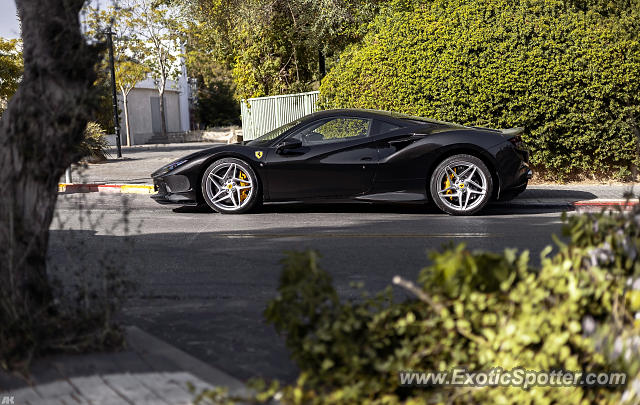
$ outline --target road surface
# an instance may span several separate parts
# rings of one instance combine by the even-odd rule
[[[52,230],[49,254],[52,273],[66,281],[93,277],[97,270],[106,267],[120,271],[137,284],[126,305],[123,318],[126,323],[133,324],[240,379],[259,376],[290,381],[296,376],[296,368],[288,358],[283,338],[264,322],[262,314],[267,302],[275,296],[284,251],[314,249],[321,253],[321,267],[330,272],[342,298],[360,296],[350,285],[361,281],[369,292],[375,292],[389,285],[395,274],[414,280],[419,272],[428,262],[426,252],[449,242],[464,242],[472,249],[485,249],[498,252],[508,247],[530,250],[533,260],[538,263],[540,250],[552,243],[551,235],[561,232],[560,209],[491,208],[476,217],[453,217],[442,214],[434,208],[418,206],[332,205],[271,205],[254,214],[231,216],[158,205],[145,195],[93,194],[60,195]]]

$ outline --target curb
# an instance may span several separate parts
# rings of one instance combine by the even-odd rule
[[[591,200],[576,201],[571,204],[576,207],[588,206],[593,207],[611,207],[620,206],[624,208],[627,207],[632,207],[638,205],[639,203],[638,199],[633,200],[619,199],[595,199]]]
[[[129,347],[143,356],[150,361],[160,358],[166,359],[170,361],[179,368],[190,373],[214,386],[228,388],[230,394],[235,395],[247,396],[251,393],[244,383],[220,370],[211,366],[168,343],[150,334],[135,326],[126,326],[127,343]]]
[[[637,199],[632,200],[620,199],[593,199],[595,200],[576,201],[572,203],[573,208],[578,212],[595,213],[595,212],[608,211],[619,209],[623,211],[630,211],[640,203]]]
[[[636,200],[614,199],[600,199],[573,201],[561,199],[518,199],[511,201],[502,203],[498,202],[490,205],[494,207],[519,208],[559,208],[571,210],[595,212],[604,209],[614,209],[619,207],[624,211],[631,210],[635,205],[640,205],[640,201]]]
[[[154,186],[145,184],[95,184],[73,183],[58,183],[58,193],[90,193],[94,192],[109,193],[132,194],[155,194]]]

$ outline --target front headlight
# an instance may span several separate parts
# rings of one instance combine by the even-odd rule
[[[168,173],[174,170],[178,167],[188,162],[188,160],[184,159],[185,160],[181,160],[175,161],[164,166],[152,174],[152,177],[155,177],[163,175]]]

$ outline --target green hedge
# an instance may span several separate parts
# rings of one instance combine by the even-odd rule
[[[527,131],[525,139],[533,149],[532,163],[544,177],[558,179],[610,176],[622,179],[630,177],[630,166],[638,164],[636,122],[640,122],[640,52],[638,24],[638,11],[621,11],[617,14],[603,15],[593,10],[582,11],[561,1],[551,0],[510,1],[504,0],[437,0],[412,6],[410,2],[397,2],[377,18],[363,41],[345,52],[339,62],[321,83],[320,108],[356,107],[390,110],[467,124],[500,127],[524,126]]]

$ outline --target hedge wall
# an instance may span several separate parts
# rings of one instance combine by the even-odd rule
[[[391,110],[473,125],[500,127],[524,126],[527,131],[526,140],[532,147],[534,165],[544,177],[558,179],[610,176],[621,179],[630,177],[632,165],[639,163],[636,121],[640,122],[640,52],[637,11],[622,11],[616,15],[603,15],[592,9],[584,11],[557,0],[508,1],[504,0],[437,0],[416,5],[393,6],[376,18],[363,42],[347,50],[321,84],[320,108],[352,107]]]

